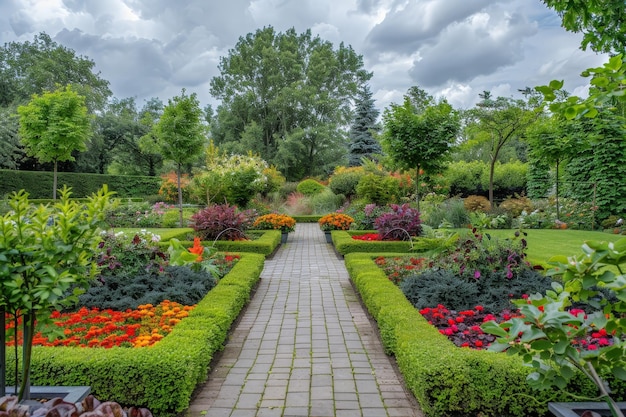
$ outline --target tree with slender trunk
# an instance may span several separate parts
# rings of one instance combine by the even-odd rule
[[[28,154],[35,157],[41,162],[52,162],[54,166],[53,185],[53,199],[56,200],[57,190],[57,170],[59,161],[74,161],[73,152],[86,150],[86,142],[91,134],[91,124],[84,98],[72,90],[70,85],[52,92],[47,92],[40,95],[35,94],[29,104],[18,107],[20,122],[19,134]]]
[[[203,123],[203,113],[198,100],[196,94],[187,95],[184,88],[181,94],[168,101],[158,122],[154,127],[154,131],[157,138],[157,145],[164,159],[174,162],[176,166],[178,195],[179,215],[180,227],[183,227],[183,204],[181,183],[182,169],[184,165],[198,158],[206,143],[206,129]]]

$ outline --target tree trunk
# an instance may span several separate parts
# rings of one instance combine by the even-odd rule
[[[56,200],[57,190],[57,167],[58,163],[56,159],[54,160],[53,177],[53,200]]]
[[[30,400],[30,374],[33,342],[35,329],[35,313],[31,311],[24,316],[23,333],[23,344],[22,342],[23,356],[22,373],[18,395],[18,401],[26,400]]]
[[[556,171],[555,175],[556,183],[555,195],[556,199],[556,216],[557,220],[560,220],[560,216],[559,197],[559,162],[557,159],[556,166]]]
[[[182,196],[181,175],[181,166],[180,162],[177,166],[177,178],[178,192],[179,214],[179,224],[182,229],[183,226],[183,205],[182,207],[183,201]]]
[[[417,210],[419,213],[420,209],[420,168],[419,163],[416,168],[416,194]]]
[[[497,156],[490,161],[490,165],[489,186],[489,201],[492,208],[494,207],[494,194],[493,190],[494,186],[494,179],[495,165]]]

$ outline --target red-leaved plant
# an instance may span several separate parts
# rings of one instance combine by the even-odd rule
[[[374,223],[374,227],[378,232],[382,240],[407,240],[414,236],[418,236],[421,232],[421,223],[419,211],[411,207],[406,203],[402,205],[392,204],[390,206],[391,212],[383,214],[376,219]]]
[[[240,240],[246,238],[245,231],[251,227],[256,216],[255,210],[249,210],[241,211],[235,206],[227,204],[209,206],[192,215],[190,224],[202,240],[213,240],[217,239],[224,240]]]

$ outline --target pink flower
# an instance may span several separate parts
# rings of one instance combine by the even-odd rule
[[[479,270],[476,270],[474,273],[474,277],[475,279],[479,279],[481,276],[481,274]]]

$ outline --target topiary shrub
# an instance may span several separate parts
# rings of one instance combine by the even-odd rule
[[[313,179],[306,179],[297,184],[296,191],[307,196],[312,196],[322,192],[326,187],[317,181]]]
[[[359,167],[354,167],[348,168],[337,169],[333,175],[329,179],[329,187],[336,195],[343,195],[348,199],[352,198],[356,193],[356,188],[361,178],[364,174],[363,168]]]
[[[213,240],[217,239],[226,240],[236,240],[245,238],[245,231],[251,227],[257,214],[252,210],[241,211],[235,206],[231,206],[228,204],[221,205],[213,205],[199,211],[191,216],[190,226],[196,231],[201,240]]]
[[[489,201],[486,197],[482,196],[474,195],[470,195],[464,199],[464,206],[467,211],[472,212],[476,212],[478,211],[483,212],[487,212],[491,209],[491,205]]]
[[[418,236],[421,232],[421,224],[419,212],[406,203],[402,205],[391,204],[390,209],[391,211],[381,215],[374,221],[374,226],[383,240],[406,240],[410,236]]]

